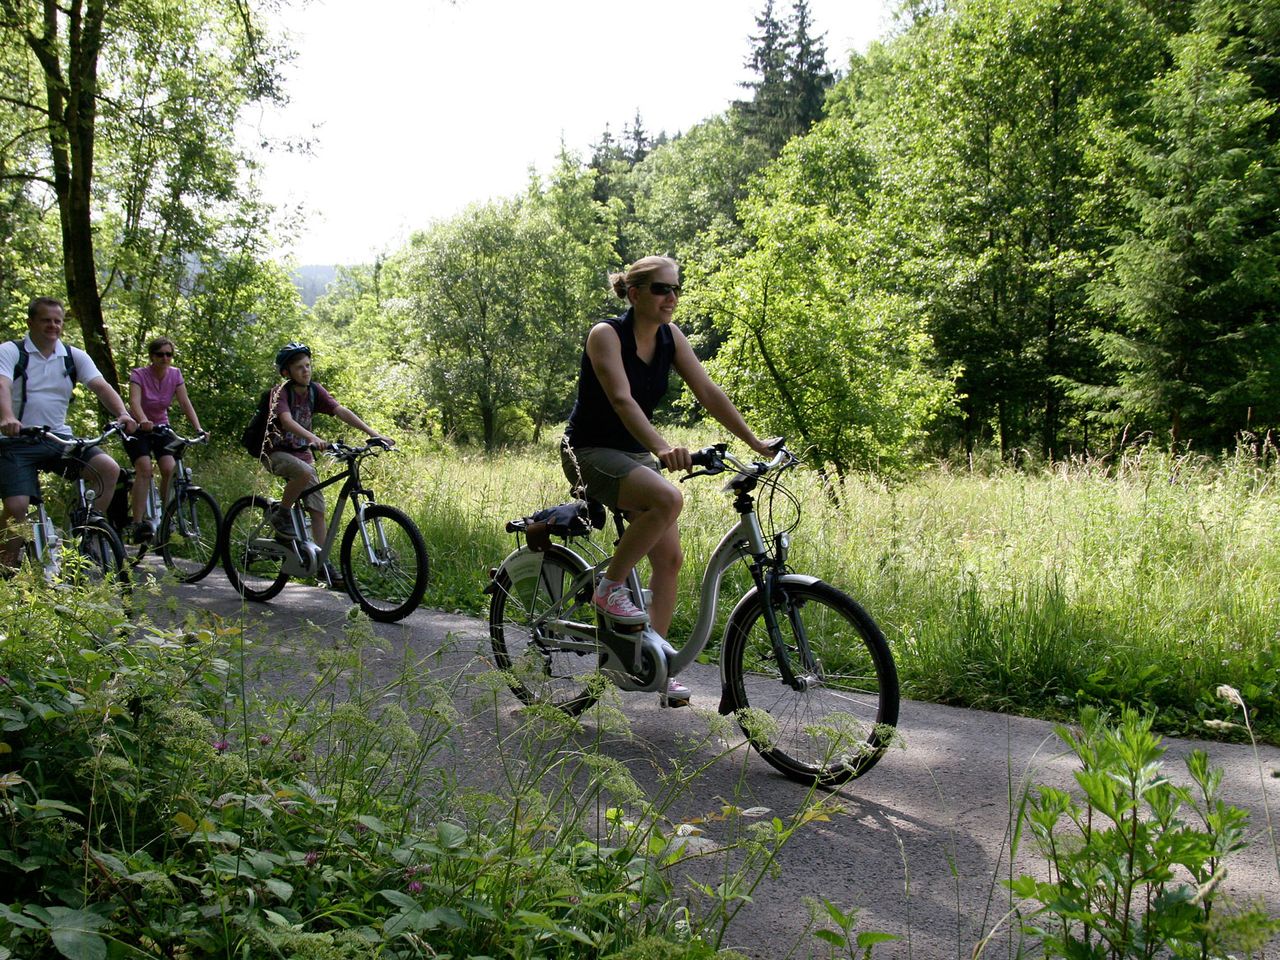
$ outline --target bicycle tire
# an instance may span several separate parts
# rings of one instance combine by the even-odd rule
[[[166,566],[177,575],[180,582],[195,583],[205,578],[217,564],[220,557],[222,514],[217,502],[210,494],[200,489],[186,489],[167,504],[161,517],[157,548]]]
[[[748,740],[768,763],[793,780],[810,785],[834,786],[864,774],[875,765],[891,741],[899,710],[899,686],[892,654],[878,626],[860,605],[838,589],[814,578],[787,575],[773,588],[777,620],[796,672],[802,671],[795,657],[796,619],[800,622],[817,666],[801,691],[784,682],[763,615],[765,609],[758,591],[754,590],[739,603],[728,627],[724,656],[727,702]],[[754,715],[748,708],[768,713],[770,721]]]
[[[116,531],[105,521],[91,519],[72,528],[72,538],[78,552],[90,562],[83,566],[83,571],[91,582],[113,582],[128,590],[131,584],[128,565],[125,558],[125,549]],[[63,574],[67,572],[64,553]]]
[[[223,568],[232,586],[242,598],[263,603],[279,594],[289,579],[289,574],[283,570],[283,557],[258,551],[254,545],[255,541],[274,539],[275,532],[270,519],[271,500],[260,496],[248,496],[236,501],[226,513],[223,524],[222,541]]]
[[[491,645],[498,668],[506,673],[508,685],[516,696],[527,705],[550,704],[574,717],[590,707],[597,700],[599,656],[558,649],[554,637],[532,623],[563,598],[565,590],[589,567],[573,555],[554,545],[544,553],[524,549],[506,560],[494,575],[489,616]],[[589,579],[581,595],[567,599],[561,611],[561,619],[591,620]]]
[[[422,535],[412,520],[398,508],[374,503],[364,509],[364,522],[366,534],[375,554],[371,560],[362,536],[360,517],[353,518],[346,528],[340,550],[340,562],[348,594],[370,618],[380,622],[394,622],[404,618],[420,604],[427,588],[429,576],[429,559]]]

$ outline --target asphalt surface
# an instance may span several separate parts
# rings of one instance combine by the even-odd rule
[[[1012,810],[1025,784],[1071,787],[1074,762],[1048,722],[905,700],[900,715],[901,749],[893,749],[864,777],[820,798],[781,776],[737,740],[728,748],[708,745],[706,733],[719,698],[716,668],[697,666],[680,677],[694,690],[693,709],[659,709],[654,694],[624,694],[616,699],[630,726],[629,736],[594,724],[589,715],[577,746],[601,751],[626,763],[636,781],[658,798],[676,766],[706,760],[707,768],[665,809],[672,829],[691,831],[688,851],[705,854],[688,861],[676,881],[679,893],[697,910],[707,903],[691,882],[720,882],[742,854],[716,852],[754,819],[777,816],[787,821],[818,798],[824,814],[803,824],[780,853],[777,872],[762,879],[729,927],[723,943],[758,960],[829,955],[828,948],[809,933],[807,900],[832,902],[844,911],[859,910],[856,930],[892,933],[900,939],[875,947],[874,958],[968,958],[982,939],[995,930],[983,956],[1010,956],[1009,897],[1000,880],[1020,872],[1046,877],[1045,866],[1026,841],[1012,869],[1008,857]],[[483,782],[498,743],[492,687],[474,679],[486,669],[487,629],[479,618],[421,609],[399,624],[375,625],[380,647],[367,653],[367,668],[390,679],[409,662],[459,682],[459,705],[470,705],[453,754],[461,776]],[[1273,915],[1280,915],[1280,867],[1268,831],[1263,795],[1280,830],[1280,750],[1169,738],[1164,771],[1177,782],[1189,782],[1181,760],[1199,746],[1223,772],[1222,797],[1251,812],[1249,848],[1231,857],[1223,891],[1238,902],[1262,902]],[[270,604],[241,604],[218,569],[199,585],[164,588],[178,599],[177,609],[202,609],[242,623],[262,648],[289,652],[295,638],[317,628],[338,637],[351,605],[346,595],[292,583]],[[499,724],[515,725],[519,703],[504,691],[495,703]],[[751,814],[721,818],[726,805]],[[298,676],[308,670],[299,642]]]

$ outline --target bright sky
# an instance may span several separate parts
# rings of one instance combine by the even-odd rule
[[[290,104],[285,110],[252,118],[251,136],[315,136],[313,156],[277,152],[266,156],[262,184],[268,199],[280,206],[301,206],[303,229],[289,253],[301,264],[358,263],[400,247],[412,233],[473,203],[516,194],[527,184],[529,167],[548,172],[562,142],[585,158],[607,124],[619,136],[639,111],[646,131],[675,133],[719,112],[746,92],[738,85],[750,76],[743,66],[764,0],[417,0],[314,0],[289,12],[285,25],[299,54],[287,77]],[[809,0],[816,31],[825,34],[830,64],[843,70],[848,49],[861,49],[888,30],[890,0]],[[790,0],[774,0],[777,16],[790,13]]]

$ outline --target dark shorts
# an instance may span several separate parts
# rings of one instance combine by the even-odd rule
[[[173,439],[173,434],[169,430],[157,428],[150,431],[144,431],[140,430],[124,438],[124,447],[131,463],[135,462],[143,456],[150,456],[154,461],[164,456],[172,456],[171,452],[165,449],[166,445]]]
[[[72,480],[81,475],[85,466],[94,456],[103,452],[99,447],[88,447],[76,460],[63,457],[63,448],[50,440],[19,441],[7,440],[0,442],[0,499],[16,496],[34,497],[40,494],[38,471],[53,472]]]
[[[635,470],[647,468],[659,473],[660,466],[658,460],[648,452],[635,453],[611,448],[599,447],[571,448],[566,444],[561,445],[562,468],[573,489],[584,487],[587,496],[598,501],[615,510],[619,509],[618,502],[622,480]]]

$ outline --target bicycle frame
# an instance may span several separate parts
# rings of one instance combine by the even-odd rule
[[[291,576],[311,576],[318,572],[329,559],[340,534],[340,523],[345,513],[346,505],[349,499],[359,524],[362,542],[371,562],[376,562],[376,549],[386,549],[385,536],[379,524],[379,536],[385,538],[381,544],[373,544],[369,538],[364,518],[366,508],[377,502],[375,494],[361,483],[359,458],[352,457],[342,472],[308,487],[299,493],[291,511],[297,539],[290,544],[295,548],[285,553],[284,568]],[[343,484],[328,521],[328,528],[324,544],[317,544],[310,534],[305,512],[305,500],[309,495],[338,483]],[[304,549],[310,556],[310,563],[303,555]]]
[[[734,505],[740,515],[736,523],[726,532],[708,560],[701,583],[697,618],[688,638],[678,649],[647,626],[640,633],[622,633],[563,618],[564,607],[604,571],[610,560],[608,556],[593,565],[568,545],[556,545],[585,568],[550,609],[532,625],[539,628],[550,628],[557,636],[556,645],[562,649],[586,653],[601,651],[606,654],[605,668],[619,688],[631,690],[665,690],[668,678],[676,676],[697,659],[711,639],[724,576],[739,560],[750,565],[757,590],[763,590],[767,598],[776,583],[814,583],[818,578],[776,572],[782,565],[772,559],[749,491],[740,491]],[[544,554],[520,548],[504,560],[503,566],[514,574],[531,565],[541,565]],[[649,682],[636,682],[634,675],[643,673],[643,654],[647,649],[657,669]],[[638,607],[645,608],[645,596],[634,568],[627,579]],[[794,686],[799,683],[791,669],[789,656],[779,647],[779,662],[788,683]],[[767,624],[776,645],[781,643],[772,603],[765,603]],[[749,589],[726,622],[725,640],[738,612],[755,594]],[[799,656],[807,671],[813,667],[806,643]],[[788,544],[785,535],[778,544],[784,552]],[[622,656],[630,647],[631,656],[629,662]],[[722,682],[726,679],[721,665]]]
[[[162,500],[159,493],[158,464],[153,470],[150,480],[146,504],[143,515],[152,525],[153,529],[158,530],[165,507],[170,503],[179,499],[184,492],[196,485],[192,479],[190,469],[185,466],[184,459],[186,447],[205,441],[183,437],[170,430],[169,431],[176,439],[182,442],[178,448],[167,453],[176,461],[166,497]],[[133,467],[128,472],[131,482],[133,474]]]

